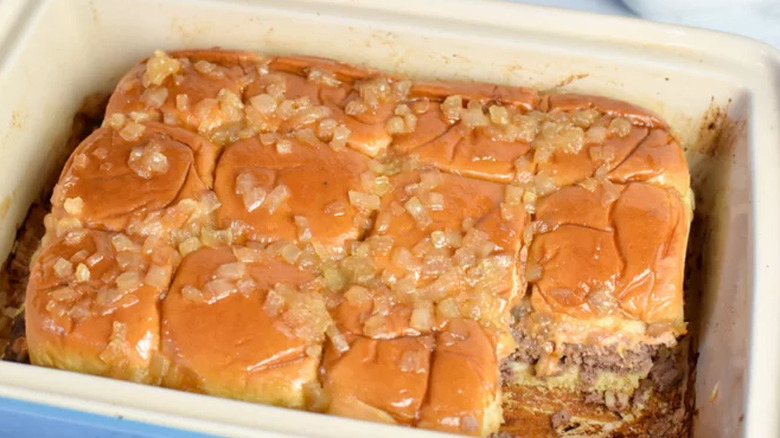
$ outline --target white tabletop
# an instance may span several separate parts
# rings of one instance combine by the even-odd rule
[[[705,28],[738,34],[767,42],[780,49],[780,0],[611,0],[512,0],[530,4],[563,8],[614,15],[641,17],[646,19]],[[632,9],[625,5],[630,5]]]

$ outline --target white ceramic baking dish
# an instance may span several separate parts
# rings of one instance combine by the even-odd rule
[[[769,46],[734,36],[633,20],[497,2],[462,0],[393,1],[367,0],[284,1],[130,0],[3,0],[0,9],[0,260],[8,253],[16,228],[49,176],[70,129],[71,119],[88,93],[109,91],[125,70],[155,49],[221,46],[270,53],[295,53],[319,55],[428,78],[477,80],[601,94],[626,99],[654,110],[666,118],[688,151],[702,215],[702,240],[693,240],[702,254],[705,277],[700,302],[688,302],[697,312],[700,343],[696,385],[696,435],[703,437],[780,437],[780,125],[780,54]],[[285,436],[395,436],[403,429],[198,395],[25,365],[0,362],[0,395],[215,434]],[[426,436],[431,432],[403,430],[407,436]]]

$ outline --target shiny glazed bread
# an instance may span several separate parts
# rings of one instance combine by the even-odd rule
[[[595,96],[541,95],[530,89],[475,83],[419,82],[315,57],[270,57],[217,49],[156,53],[123,76],[110,98],[103,124],[73,152],[54,191],[42,246],[34,262],[27,292],[26,327],[32,363],[227,397],[376,421],[481,436],[496,432],[502,423],[500,363],[510,361],[539,379],[560,374],[568,348],[626,350],[673,345],[684,332],[682,286],[685,249],[691,213],[688,170],[683,152],[658,117],[625,103]]]

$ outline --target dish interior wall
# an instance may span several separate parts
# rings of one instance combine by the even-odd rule
[[[695,389],[697,402],[696,436],[739,436],[742,429],[750,299],[751,197],[748,146],[751,95],[743,89],[743,79],[727,72],[740,66],[724,65],[725,60],[692,55],[681,48],[648,44],[628,46],[607,40],[584,40],[520,27],[465,25],[445,18],[438,20],[324,3],[268,1],[261,5],[210,1],[165,1],[69,1],[32,1],[20,8],[18,24],[0,42],[0,91],[4,103],[0,110],[0,259],[9,253],[17,228],[29,207],[62,164],[72,119],[87,95],[109,92],[120,76],[136,62],[158,48],[169,49],[219,46],[269,53],[293,53],[324,56],[421,78],[476,80],[533,87],[547,91],[569,91],[606,95],[642,105],[664,116],[685,147],[690,160],[697,206],[689,266],[689,304],[691,327],[698,334],[699,356]]]

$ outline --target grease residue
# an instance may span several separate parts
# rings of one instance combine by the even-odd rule
[[[0,222],[4,220],[9,210],[14,197],[16,193],[15,190],[12,194],[6,197],[1,201],[0,202]]]

